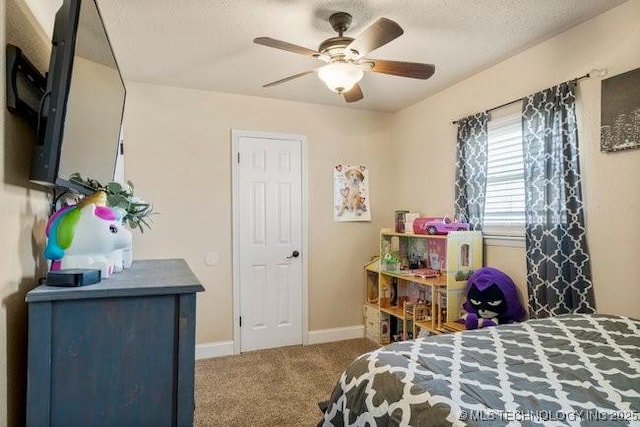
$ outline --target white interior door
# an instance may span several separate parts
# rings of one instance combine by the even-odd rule
[[[301,140],[239,135],[237,139],[238,158],[237,173],[237,218],[236,229],[238,249],[239,314],[241,318],[240,335],[240,351],[245,351],[301,344],[303,339],[302,314],[302,257],[306,255],[302,251],[302,173]]]

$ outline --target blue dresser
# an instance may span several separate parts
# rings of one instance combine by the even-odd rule
[[[131,268],[116,274],[98,284],[75,288],[40,286],[27,294],[29,316],[27,410],[27,426],[93,426],[154,426],[189,426],[193,425],[194,401],[195,324],[196,293],[204,290],[184,260],[162,260],[135,261]]]

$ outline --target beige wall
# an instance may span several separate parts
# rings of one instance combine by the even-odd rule
[[[393,174],[387,162],[390,152],[390,115],[386,114],[252,97],[130,83],[125,111],[125,136],[126,176],[135,183],[137,193],[152,200],[157,211],[151,232],[134,236],[134,255],[135,259],[176,257],[185,258],[207,290],[198,296],[197,319],[197,342],[202,343],[232,339],[231,129],[235,129],[307,135],[308,141],[309,187],[309,329],[314,330],[362,324],[362,266],[377,249],[378,229],[393,222],[393,207],[390,203]],[[363,164],[370,169],[372,223],[335,223],[332,216],[333,184],[332,177],[333,165],[340,162]],[[209,252],[217,252],[220,262],[214,266],[207,266],[203,260]]]
[[[0,44],[3,50],[0,56],[0,81],[2,85],[0,92],[0,175],[0,234],[2,238],[0,252],[0,426],[24,426],[26,382],[26,356],[27,322],[25,294],[35,286],[35,278],[42,275],[42,262],[32,236],[32,229],[42,220],[47,219],[48,205],[44,193],[31,187],[27,181],[35,136],[22,119],[12,115],[6,110],[4,83],[6,78],[4,49],[5,43],[17,44],[39,69],[44,70],[48,67],[49,44],[22,0],[0,1]]]
[[[640,67],[640,0],[632,0],[579,26],[573,28],[463,81],[397,114],[393,121],[394,167],[399,179],[395,205],[419,210],[428,214],[451,212],[453,208],[453,186],[456,130],[451,121],[554,85],[584,74],[595,68],[607,68],[610,76]],[[640,264],[637,260],[640,249],[640,167],[640,150],[608,154],[599,152],[600,100],[600,79],[592,78],[580,82],[578,98],[584,196],[586,207],[586,219],[597,307],[599,312],[640,317]],[[524,290],[526,273],[523,249],[487,247],[487,262],[510,273]]]

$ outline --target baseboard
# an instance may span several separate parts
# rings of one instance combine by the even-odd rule
[[[308,334],[308,344],[317,344],[352,339],[363,338],[365,335],[364,325],[357,325],[355,326],[326,329],[311,331]]]
[[[195,354],[195,360],[226,356],[234,354],[234,341],[222,341],[218,342],[199,344],[196,345]]]
[[[308,344],[316,344],[332,342],[360,338],[364,338],[364,325],[357,325],[355,326],[308,331]],[[197,344],[195,350],[195,360],[234,355],[234,341],[221,341],[211,343]]]

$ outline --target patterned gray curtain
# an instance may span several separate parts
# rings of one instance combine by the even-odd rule
[[[488,147],[487,129],[488,115],[485,111],[462,119],[458,120],[455,189],[455,214],[457,218],[465,218],[471,226],[471,230],[482,230],[486,191]]]
[[[578,141],[575,111],[575,82],[568,82],[526,97],[523,103],[523,146],[525,177],[526,225],[526,253],[529,302],[529,317],[534,318],[548,317],[570,312],[595,313],[595,306],[584,224],[578,149]]]

